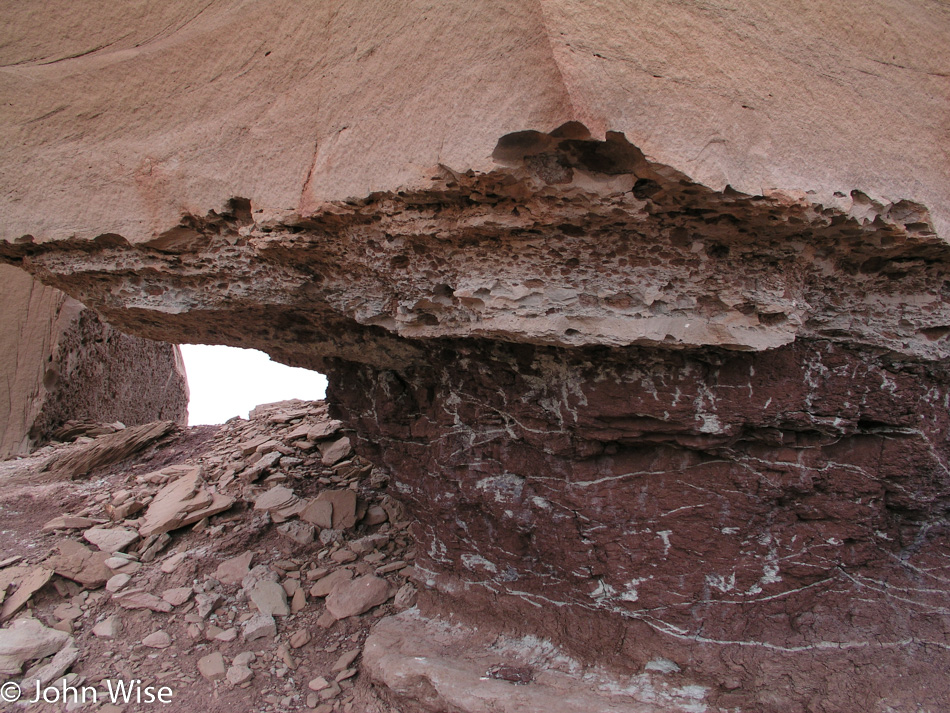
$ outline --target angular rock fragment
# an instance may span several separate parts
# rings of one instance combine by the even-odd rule
[[[234,502],[233,498],[210,491],[202,487],[201,468],[192,468],[188,472],[165,485],[155,496],[148,508],[139,527],[139,534],[144,537],[163,533],[198,522],[204,518],[228,509]]]
[[[121,631],[121,622],[119,618],[113,615],[106,618],[94,626],[92,630],[93,634],[98,638],[106,639],[107,640],[116,638]]]
[[[0,609],[0,622],[7,621],[29,601],[35,593],[48,583],[53,573],[51,569],[40,566],[29,567],[23,566],[18,566],[0,570],[0,593],[6,593],[11,586],[15,587],[12,593],[0,598],[2,605]]]
[[[242,626],[243,630],[243,637],[245,641],[253,641],[262,638],[271,637],[275,636],[277,632],[276,623],[273,616],[265,614],[258,614],[244,622]]]
[[[287,616],[291,613],[288,605],[286,592],[280,584],[270,581],[259,581],[248,592],[249,597],[261,614],[275,616]]]
[[[143,638],[142,643],[145,646],[151,648],[162,649],[167,648],[172,645],[173,641],[170,635],[166,631],[160,630],[150,634]]]
[[[226,669],[223,657],[220,652],[215,652],[199,658],[197,665],[199,673],[205,678],[211,681],[216,681],[225,678],[226,674]]]
[[[306,506],[299,514],[300,519],[322,529],[329,529],[333,527],[333,504],[328,500],[314,499],[307,502]]]
[[[105,587],[111,594],[119,591],[131,580],[131,576],[128,574],[124,574],[120,573],[112,576],[106,583]]]
[[[351,528],[356,524],[356,515],[357,497],[354,491],[347,489],[345,490],[324,490],[317,497],[317,502],[326,502],[332,506],[332,529],[339,530]]]
[[[311,544],[314,540],[314,527],[309,524],[297,521],[291,521],[278,527],[278,532],[289,539],[299,544]]]
[[[138,532],[125,528],[97,528],[87,529],[83,534],[83,538],[97,547],[100,551],[107,552],[111,554],[125,550],[139,539]]]
[[[291,489],[281,486],[277,486],[266,491],[256,498],[254,508],[256,510],[272,512],[291,507],[296,504],[299,500]]]
[[[57,652],[49,662],[38,669],[30,672],[26,678],[21,682],[21,688],[27,691],[36,689],[37,683],[42,688],[61,677],[79,660],[80,652],[71,640],[64,648]]]
[[[71,540],[62,540],[55,546],[59,553],[48,558],[44,564],[58,575],[77,582],[88,588],[93,589],[103,586],[113,575],[112,571],[104,564],[109,557],[108,553],[92,551],[81,544]]]
[[[7,627],[0,630],[0,674],[15,675],[20,673],[24,664],[29,661],[43,658],[59,651],[71,640],[69,634],[46,627],[36,619],[22,618],[14,621]]]
[[[45,524],[42,529],[43,532],[52,532],[56,530],[75,529],[86,529],[103,523],[105,521],[91,518],[68,515],[63,515],[52,519]]]
[[[214,578],[225,584],[239,584],[248,573],[250,565],[254,556],[253,551],[246,551],[240,555],[230,558],[219,564],[215,571]]]
[[[255,673],[247,666],[232,665],[228,669],[226,675],[227,680],[233,685],[239,685],[252,679]]]
[[[118,606],[128,609],[148,609],[153,611],[166,613],[172,611],[172,607],[169,603],[142,589],[131,589],[114,594],[112,599]]]
[[[388,581],[373,575],[365,575],[355,579],[337,584],[326,598],[326,607],[328,612],[338,620],[361,614],[376,606],[384,603],[393,595]]]
[[[354,577],[354,573],[352,569],[344,567],[335,570],[329,574],[319,579],[311,586],[310,591],[311,596],[318,597],[325,597],[329,595],[337,585],[350,580]]]
[[[332,465],[340,461],[349,456],[352,452],[352,446],[349,438],[345,436],[328,444],[320,446],[322,463],[328,466]]]
[[[193,592],[193,588],[189,586],[169,589],[164,591],[161,596],[162,599],[173,607],[179,606],[185,603],[191,596]]]

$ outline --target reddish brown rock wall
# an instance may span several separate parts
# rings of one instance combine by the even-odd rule
[[[644,349],[562,350],[471,341],[433,345],[430,365],[400,373],[340,364],[331,369],[331,396],[340,416],[363,436],[357,448],[392,471],[396,488],[417,520],[420,579],[430,587],[428,610],[547,637],[586,660],[599,660],[630,674],[657,657],[672,660],[708,687],[709,702],[727,708],[753,704],[756,710],[886,710],[939,709],[949,690],[940,673],[950,664],[946,635],[948,554],[945,514],[950,501],[947,434],[950,373],[943,364],[919,365],[879,352],[808,340],[760,354]]]

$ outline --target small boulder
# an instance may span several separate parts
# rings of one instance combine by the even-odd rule
[[[326,609],[337,620],[361,614],[376,606],[384,603],[393,595],[389,584],[386,580],[372,575],[364,575],[353,580],[342,583],[336,586],[326,599]]]
[[[224,679],[226,675],[226,669],[223,655],[219,652],[215,652],[200,658],[197,663],[199,673],[206,679],[213,681]]]

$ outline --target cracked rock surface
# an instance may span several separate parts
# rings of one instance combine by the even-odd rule
[[[31,97],[1,115],[19,131],[0,156],[29,156],[29,166],[6,191],[0,257],[94,308],[119,329],[150,338],[256,347],[283,362],[326,372],[330,420],[298,434],[319,441],[323,464],[351,450],[386,475],[407,510],[417,547],[412,590],[393,596],[419,605],[419,620],[391,622],[379,634],[446,658],[439,619],[510,637],[538,637],[562,655],[617,681],[669,675],[684,709],[772,711],[940,710],[950,694],[947,559],[950,294],[945,147],[948,16],[937,4],[908,2],[815,8],[792,4],[659,3],[647,8],[555,0],[536,4],[374,4],[374,12],[328,4],[302,18],[286,6],[169,3],[123,35],[115,19],[59,45],[30,31],[8,45],[4,81],[13,95]],[[533,686],[525,661],[478,659],[445,664],[465,675],[448,683],[379,658],[372,674],[407,711],[484,701],[473,673],[485,663],[491,685]],[[307,502],[278,490],[254,505],[282,524],[278,536],[300,545],[356,519],[353,497],[330,494]],[[252,484],[285,459],[263,455],[231,478]],[[362,543],[328,554],[339,570],[358,557]],[[318,675],[307,684],[316,697],[340,684]],[[54,185],[39,192],[30,177],[45,170]],[[86,185],[89,200],[76,200],[65,186]],[[111,101],[102,86],[130,88]],[[331,583],[346,592],[354,574]]]

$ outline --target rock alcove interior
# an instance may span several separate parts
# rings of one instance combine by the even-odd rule
[[[632,676],[658,661],[674,662],[708,706],[785,710],[814,698],[839,709],[865,700],[897,707],[946,697],[948,655],[946,513],[950,496],[948,469],[948,249],[919,203],[875,201],[858,190],[833,194],[715,191],[645,156],[619,132],[598,140],[574,121],[551,132],[523,131],[501,137],[493,155],[498,168],[483,173],[442,165],[432,169],[428,186],[324,204],[316,210],[266,218],[243,197],[141,243],[111,233],[92,240],[0,243],[0,256],[89,305],[122,330],[153,339],[230,344],[262,349],[278,361],[327,373],[331,413],[354,431],[359,454],[389,471],[393,488],[416,520],[422,613],[550,640],[580,661]]]

